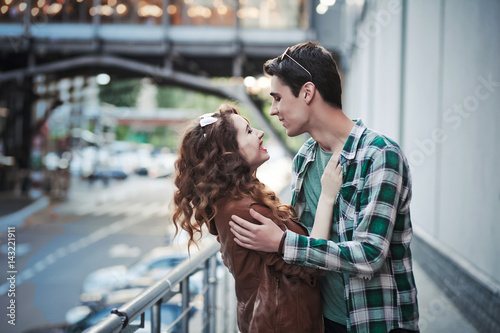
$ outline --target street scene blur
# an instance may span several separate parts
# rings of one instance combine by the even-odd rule
[[[421,332],[499,332],[500,288],[499,226],[497,222],[500,204],[499,149],[500,104],[500,1],[416,0],[0,0],[0,333],[27,333],[84,332],[112,314],[119,323],[130,323],[139,332],[237,332],[234,286],[210,235],[199,248],[187,246],[187,234],[177,234],[171,219],[177,149],[186,124],[203,114],[215,111],[221,103],[235,104],[254,127],[266,132],[263,141],[271,157],[258,171],[257,177],[280,196],[282,203],[290,203],[291,161],[308,135],[288,137],[278,118],[270,116],[270,79],[262,71],[264,62],[281,54],[290,46],[313,39],[331,52],[342,75],[344,113],[399,142],[408,159],[413,178],[412,221],[414,228],[412,249],[418,295]],[[179,282],[164,287],[166,275]],[[132,311],[145,309],[130,319]]]

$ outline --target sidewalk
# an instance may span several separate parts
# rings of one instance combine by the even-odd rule
[[[34,202],[35,200],[28,198],[16,198],[8,194],[0,194],[0,218],[4,217],[24,208]]]
[[[6,231],[8,227],[19,227],[23,225],[28,218],[45,209],[51,210],[63,203],[69,203],[73,207],[81,205],[85,203],[100,203],[119,198],[127,194],[122,189],[126,186],[131,186],[134,182],[134,177],[125,181],[110,181],[108,185],[103,185],[102,181],[97,181],[92,185],[76,176],[73,176],[70,188],[68,192],[68,201],[60,201],[52,202],[48,195],[35,199],[27,197],[16,197],[11,193],[4,193],[0,195],[0,232]]]
[[[45,208],[49,205],[49,201],[47,197],[42,197],[38,199],[33,199],[25,197],[23,198],[14,197],[14,195],[10,195],[6,193],[0,196],[0,232],[6,231],[8,227],[17,227],[22,225],[26,219],[35,213]]]
[[[413,259],[414,275],[418,291],[419,313],[420,317],[419,322],[419,326],[422,333],[479,333],[464,317],[448,298],[438,287],[417,262]]]

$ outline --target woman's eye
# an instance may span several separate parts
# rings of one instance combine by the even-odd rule
[[[250,129],[248,130],[248,134],[250,134],[254,131],[251,129]]]

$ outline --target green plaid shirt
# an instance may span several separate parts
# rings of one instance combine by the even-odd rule
[[[398,145],[386,137],[367,128],[359,119],[353,128],[341,154],[340,162],[343,170],[343,183],[334,206],[334,223],[338,223],[339,243],[302,236],[287,230],[284,252],[284,261],[291,263],[346,273],[345,295],[349,312],[349,321],[348,326],[351,332],[385,333],[397,328],[401,328],[418,331],[418,314],[417,293],[413,273],[410,246],[412,231],[410,216],[411,180],[407,161]],[[318,144],[310,138],[301,148],[293,161],[292,204],[300,216],[304,209],[304,199],[301,190],[308,163],[314,160]]]

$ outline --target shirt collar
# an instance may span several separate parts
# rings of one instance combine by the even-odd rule
[[[351,131],[342,151],[341,156],[348,160],[352,160],[355,158],[357,150],[361,137],[363,133],[367,128],[364,124],[361,119],[354,119],[355,124]]]

